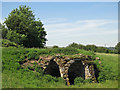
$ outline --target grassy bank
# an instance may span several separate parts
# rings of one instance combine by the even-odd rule
[[[106,67],[109,66],[110,66],[112,71],[118,75],[118,54],[112,54],[100,53],[96,53],[96,56],[100,57],[100,58],[102,62]]]
[[[70,49],[47,49],[29,48],[15,48],[11,47],[9,48],[5,47],[7,48],[3,48],[2,53],[2,69],[3,67],[2,74],[2,87],[5,88],[39,88],[43,87],[52,88],[117,88],[118,86],[118,84],[117,79],[111,80],[109,80],[109,79],[103,82],[97,83],[83,83],[85,84],[79,83],[75,85],[67,86],[66,86],[65,82],[60,76],[59,78],[53,77],[49,75],[43,75],[43,73],[40,69],[38,72],[34,72],[26,68],[27,69],[22,68],[19,63],[19,61],[21,61],[25,59],[27,57],[29,57],[29,59],[35,59],[37,54],[42,55],[44,54],[49,55],[54,55],[58,53],[63,53],[67,55],[71,55],[79,53],[86,55],[97,56],[100,57],[101,61],[102,61],[102,65],[104,65],[104,67],[109,67],[111,68],[111,72],[108,71],[110,75],[116,76],[115,77],[115,79],[118,72],[118,56],[115,54],[110,54],[96,53],[96,55],[93,53],[95,52],[90,52],[82,50]],[[31,57],[34,55],[35,55],[35,57]],[[38,66],[37,69],[39,68]]]

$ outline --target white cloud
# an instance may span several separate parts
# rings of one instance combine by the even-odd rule
[[[88,41],[95,41],[92,43],[97,43],[99,44],[97,40],[95,39],[97,38],[102,41],[103,41],[104,44],[105,40],[108,44],[111,38],[116,39],[113,42],[113,44],[111,46],[116,43],[117,39],[118,32],[117,27],[117,20],[78,20],[78,21],[66,23],[64,21],[60,23],[55,24],[57,23],[46,24],[44,25],[45,29],[46,30],[48,35],[47,36],[48,40],[47,45],[51,45],[56,44],[63,46],[68,45],[68,43],[72,42],[76,42],[76,41],[80,43],[80,42],[86,38],[87,40]],[[83,42],[85,43],[89,43],[89,42]],[[104,36],[104,41],[103,39]]]
[[[59,23],[67,21],[67,19],[63,18],[48,18],[46,19],[42,19],[42,21],[44,24],[48,24]]]
[[[113,20],[80,20],[82,21],[78,21],[69,23],[65,23],[53,24],[49,24],[45,25],[45,27],[48,32],[55,33],[69,33],[67,32],[71,33],[70,32],[82,31],[86,32],[89,31],[87,32],[92,31],[104,30],[105,27],[109,25],[110,24],[117,23],[117,21]],[[103,27],[104,25],[104,28]]]

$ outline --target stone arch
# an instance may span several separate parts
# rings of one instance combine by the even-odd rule
[[[51,60],[48,65],[47,64],[45,71],[44,69],[44,74],[49,74],[55,77],[60,77],[61,75],[60,76],[59,66],[55,61]]]
[[[68,70],[68,76],[70,84],[74,84],[74,79],[77,77],[81,77],[85,78],[85,69],[83,64],[81,60],[76,60],[75,62],[71,64]]]

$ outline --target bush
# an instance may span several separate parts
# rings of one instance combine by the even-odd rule
[[[92,79],[87,79],[83,80],[85,79],[81,77],[76,77],[74,81],[75,86],[76,85],[81,83],[85,84],[86,83],[92,83]]]
[[[84,78],[80,77],[76,77],[74,81],[74,84],[84,83]]]
[[[66,82],[62,77],[58,77],[58,79],[57,77],[55,82],[59,82],[65,84]]]
[[[51,48],[60,48],[56,45]]]
[[[87,79],[83,81],[86,83],[92,83],[92,79]]]
[[[117,80],[118,79],[117,71],[116,70],[114,71],[113,66],[108,63],[108,62],[105,62],[105,60],[104,59],[106,59],[106,57],[104,56],[104,59],[101,59],[102,62],[101,65],[99,64],[99,60],[95,61],[95,63],[97,65],[97,68],[99,69],[99,75],[97,79],[98,79],[98,82],[103,82],[107,80]],[[107,58],[109,61],[111,57]],[[113,64],[112,62],[111,64]],[[111,60],[113,60],[111,59]],[[106,63],[107,63],[107,64]]]
[[[53,82],[55,79],[55,77],[53,77],[50,75],[44,75],[43,80],[47,82]]]
[[[113,73],[111,69],[112,69],[112,68],[108,66],[104,66],[99,74],[98,81],[101,82],[105,81],[106,80],[113,80],[117,79],[117,76]]]
[[[50,75],[44,75],[42,79],[43,79],[44,82],[57,83],[57,82],[65,84],[66,83],[64,79],[60,77],[57,78]]]

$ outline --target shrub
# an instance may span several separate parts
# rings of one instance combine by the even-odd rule
[[[53,82],[55,78],[55,77],[50,76],[52,75],[44,75],[43,79],[45,80],[43,81],[49,82]]]
[[[52,83],[57,83],[57,82],[65,84],[66,83],[64,79],[60,77],[57,78],[50,75],[45,75],[42,77],[43,81],[49,83],[47,82]]]
[[[104,66],[99,74],[98,81],[101,82],[105,81],[106,80],[112,80],[117,79],[117,76],[113,73],[115,72],[112,72],[111,68],[112,70],[112,68],[108,66]]]
[[[64,79],[62,77],[58,77],[58,79],[57,77],[55,82],[65,83],[64,84],[66,83]]]
[[[87,79],[83,81],[86,83],[92,83],[92,79]]]
[[[60,48],[56,45],[51,48]]]
[[[111,65],[106,62],[103,60],[101,60],[102,62],[100,66],[99,61],[98,59],[96,62],[95,60],[95,63],[100,72],[99,71],[99,75],[97,79],[98,79],[98,82],[103,82],[107,80],[117,80],[118,78],[117,71],[114,71]],[[108,58],[107,57],[107,59],[108,59]],[[106,63],[107,63],[107,64],[106,65]]]
[[[74,81],[74,84],[84,83],[84,78],[80,77],[76,77]]]

